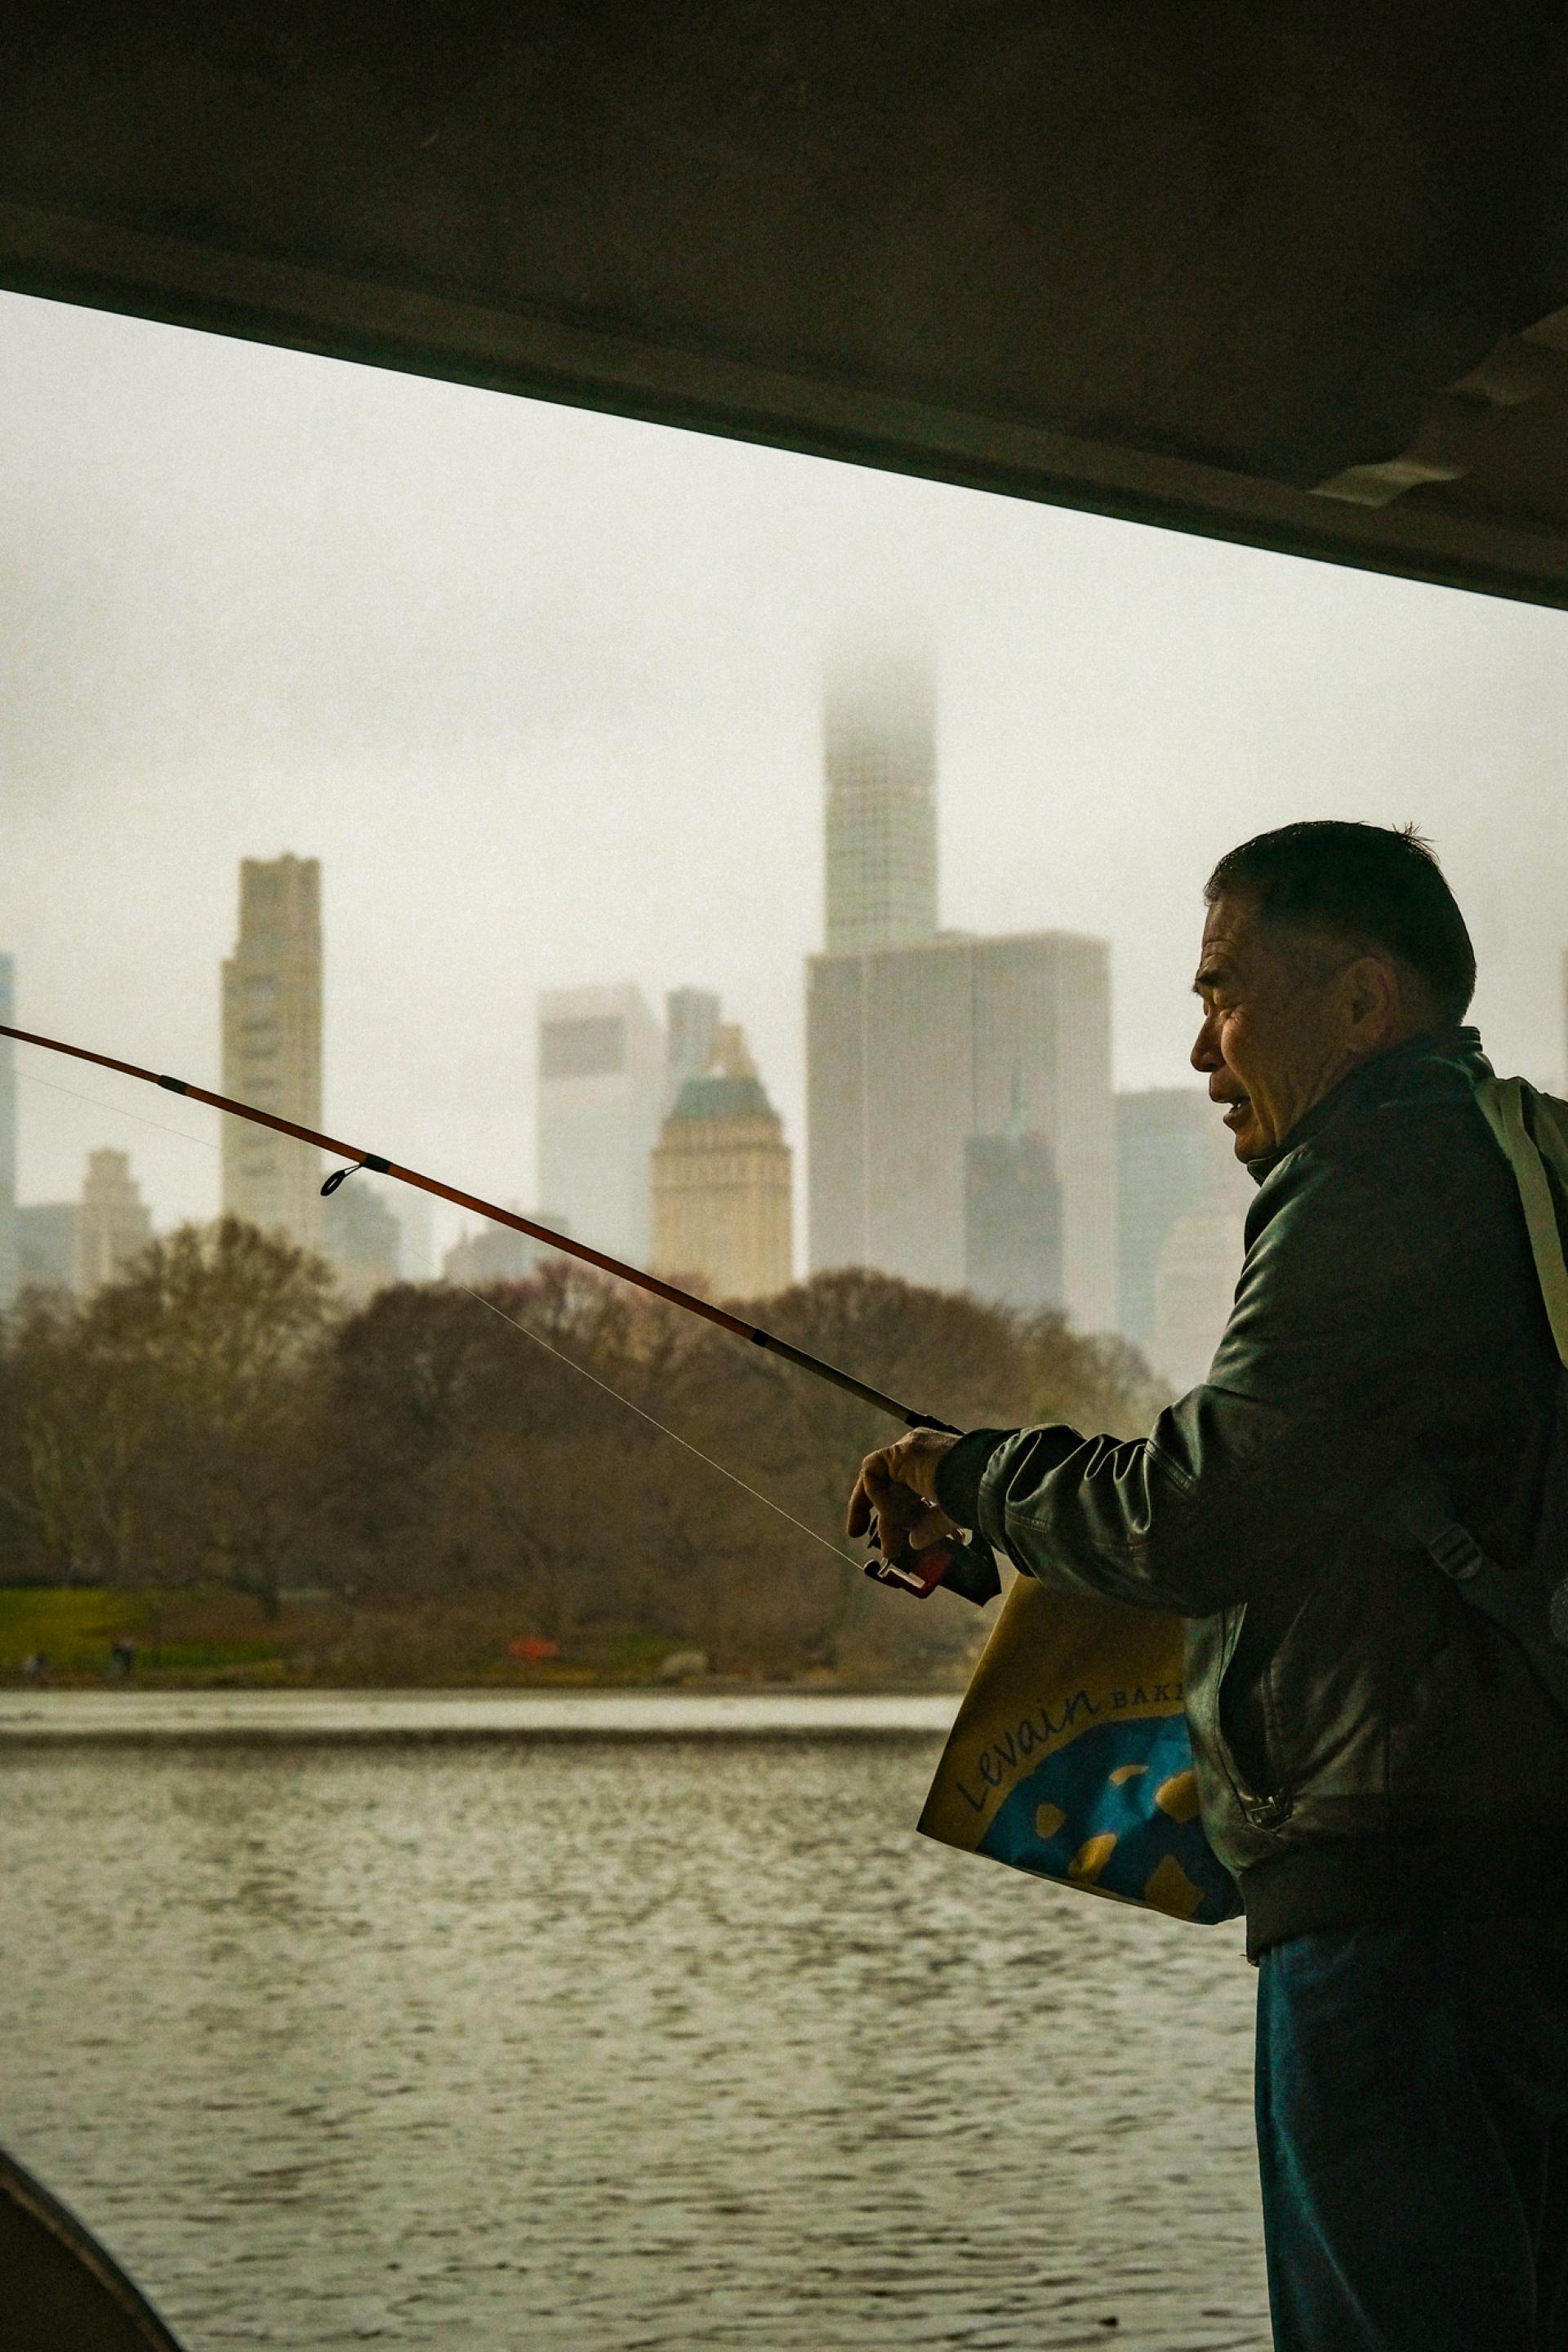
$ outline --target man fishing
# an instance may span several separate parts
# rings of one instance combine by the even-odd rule
[[[1415,1478],[1440,1487],[1451,1519],[1507,1570],[1527,1556],[1542,1526],[1560,1370],[1515,1182],[1471,1094],[1489,1068],[1466,1015],[1476,972],[1467,926],[1430,850],[1414,832],[1314,822],[1260,835],[1222,858],[1206,888],[1194,1061],[1257,1186],[1235,1306],[1207,1379],[1133,1443],[1057,1428],[911,1433],[866,1458],[847,1523],[893,1556],[960,1528],[977,1529],[1046,1588],[1094,1594],[1186,1619],[1186,1701],[1206,1835],[1239,1885],[1258,1977],[1256,2105],[1274,2343],[1285,2352],[1563,2352],[1568,2346],[1568,1719],[1508,1635],[1468,1604],[1405,1523],[1397,1498]]]

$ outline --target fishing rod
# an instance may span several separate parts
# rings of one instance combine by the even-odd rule
[[[912,1428],[952,1431],[952,1425],[920,1411],[784,1339],[677,1286],[522,1215],[353,1144],[195,1084],[87,1048],[0,1024],[0,1035],[66,1055],[168,1090],[336,1155],[348,1163],[329,1174],[320,1189],[328,1197],[360,1169],[383,1174],[515,1231],[631,1285],[773,1354]],[[1000,1588],[989,1546],[944,1538],[921,1549],[885,1556],[874,1551],[865,1573],[923,1600],[941,1584],[984,1606]]]

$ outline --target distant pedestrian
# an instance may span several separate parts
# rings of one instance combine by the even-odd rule
[[[111,1675],[122,1678],[128,1678],[133,1670],[136,1657],[136,1644],[130,1637],[121,1636],[112,1643],[110,1654]]]

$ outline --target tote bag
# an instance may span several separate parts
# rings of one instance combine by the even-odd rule
[[[1036,1875],[1204,1925],[1235,1916],[1242,1907],[1235,1883],[1215,1855],[1203,1830],[1183,1696],[1182,1621],[1052,1590],[1021,1575],[1014,1584],[963,1699],[918,1824],[922,1834]]]

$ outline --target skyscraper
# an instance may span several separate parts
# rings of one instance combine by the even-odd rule
[[[1228,1219],[1235,1242],[1234,1284],[1240,1262],[1239,1231],[1253,1188],[1238,1162],[1217,1109],[1200,1087],[1191,1086],[1121,1092],[1115,1097],[1120,1289],[1118,1328],[1170,1378],[1177,1378],[1180,1367],[1162,1361],[1156,1353],[1156,1279],[1169,1235],[1181,1221],[1191,1217]],[[1217,1276],[1214,1270],[1227,1250],[1213,1230],[1186,1228],[1194,1266],[1208,1270],[1188,1279],[1180,1274],[1181,1245],[1166,1260],[1166,1332],[1173,1335],[1179,1322],[1187,1335],[1179,1344],[1184,1366],[1202,1351],[1201,1331],[1211,1328],[1209,1354],[1223,1325],[1229,1290],[1215,1311]]]
[[[688,1077],[665,1122],[651,1160],[655,1268],[668,1276],[685,1277],[716,1297],[763,1297],[787,1287],[793,1278],[791,1153],[739,1027],[722,1025],[716,1031],[710,1065],[703,1074]]]
[[[650,1237],[648,1155],[657,1139],[665,1085],[665,1043],[662,1031],[635,984],[546,992],[540,997],[538,1043],[538,1197],[560,1209],[575,1238],[642,1266],[647,1264]]]
[[[16,1297],[20,1278],[16,1223],[16,1093],[14,1043],[8,1038],[0,1038],[0,1312],[10,1307]],[[14,960],[8,953],[0,953],[0,1024],[15,1025]]]
[[[151,1216],[132,1174],[127,1153],[106,1147],[89,1153],[74,1230],[74,1289],[84,1299],[117,1278],[152,1238]]]
[[[301,1124],[319,1128],[321,1120],[322,965],[319,861],[286,856],[271,861],[244,860],[240,867],[239,930],[235,954],[222,966],[222,1091]],[[315,1148],[235,1119],[225,1119],[221,1133],[223,1211],[309,1249],[320,1246],[321,1157]]]
[[[831,956],[926,942],[938,929],[934,698],[929,665],[918,658],[884,656],[837,665],[828,681],[825,716],[826,819],[826,948]]]
[[[811,1267],[866,1265],[942,1288],[960,1289],[966,1280],[966,1156],[971,1137],[1032,1136],[1049,1154],[1060,1198],[1061,1306],[1081,1330],[1110,1331],[1115,1324],[1115,1160],[1111,1103],[1109,948],[1100,940],[1053,932],[987,939],[944,933],[926,944],[810,959],[807,987],[808,1183]],[[1019,1279],[1032,1288],[1037,1268]]]

